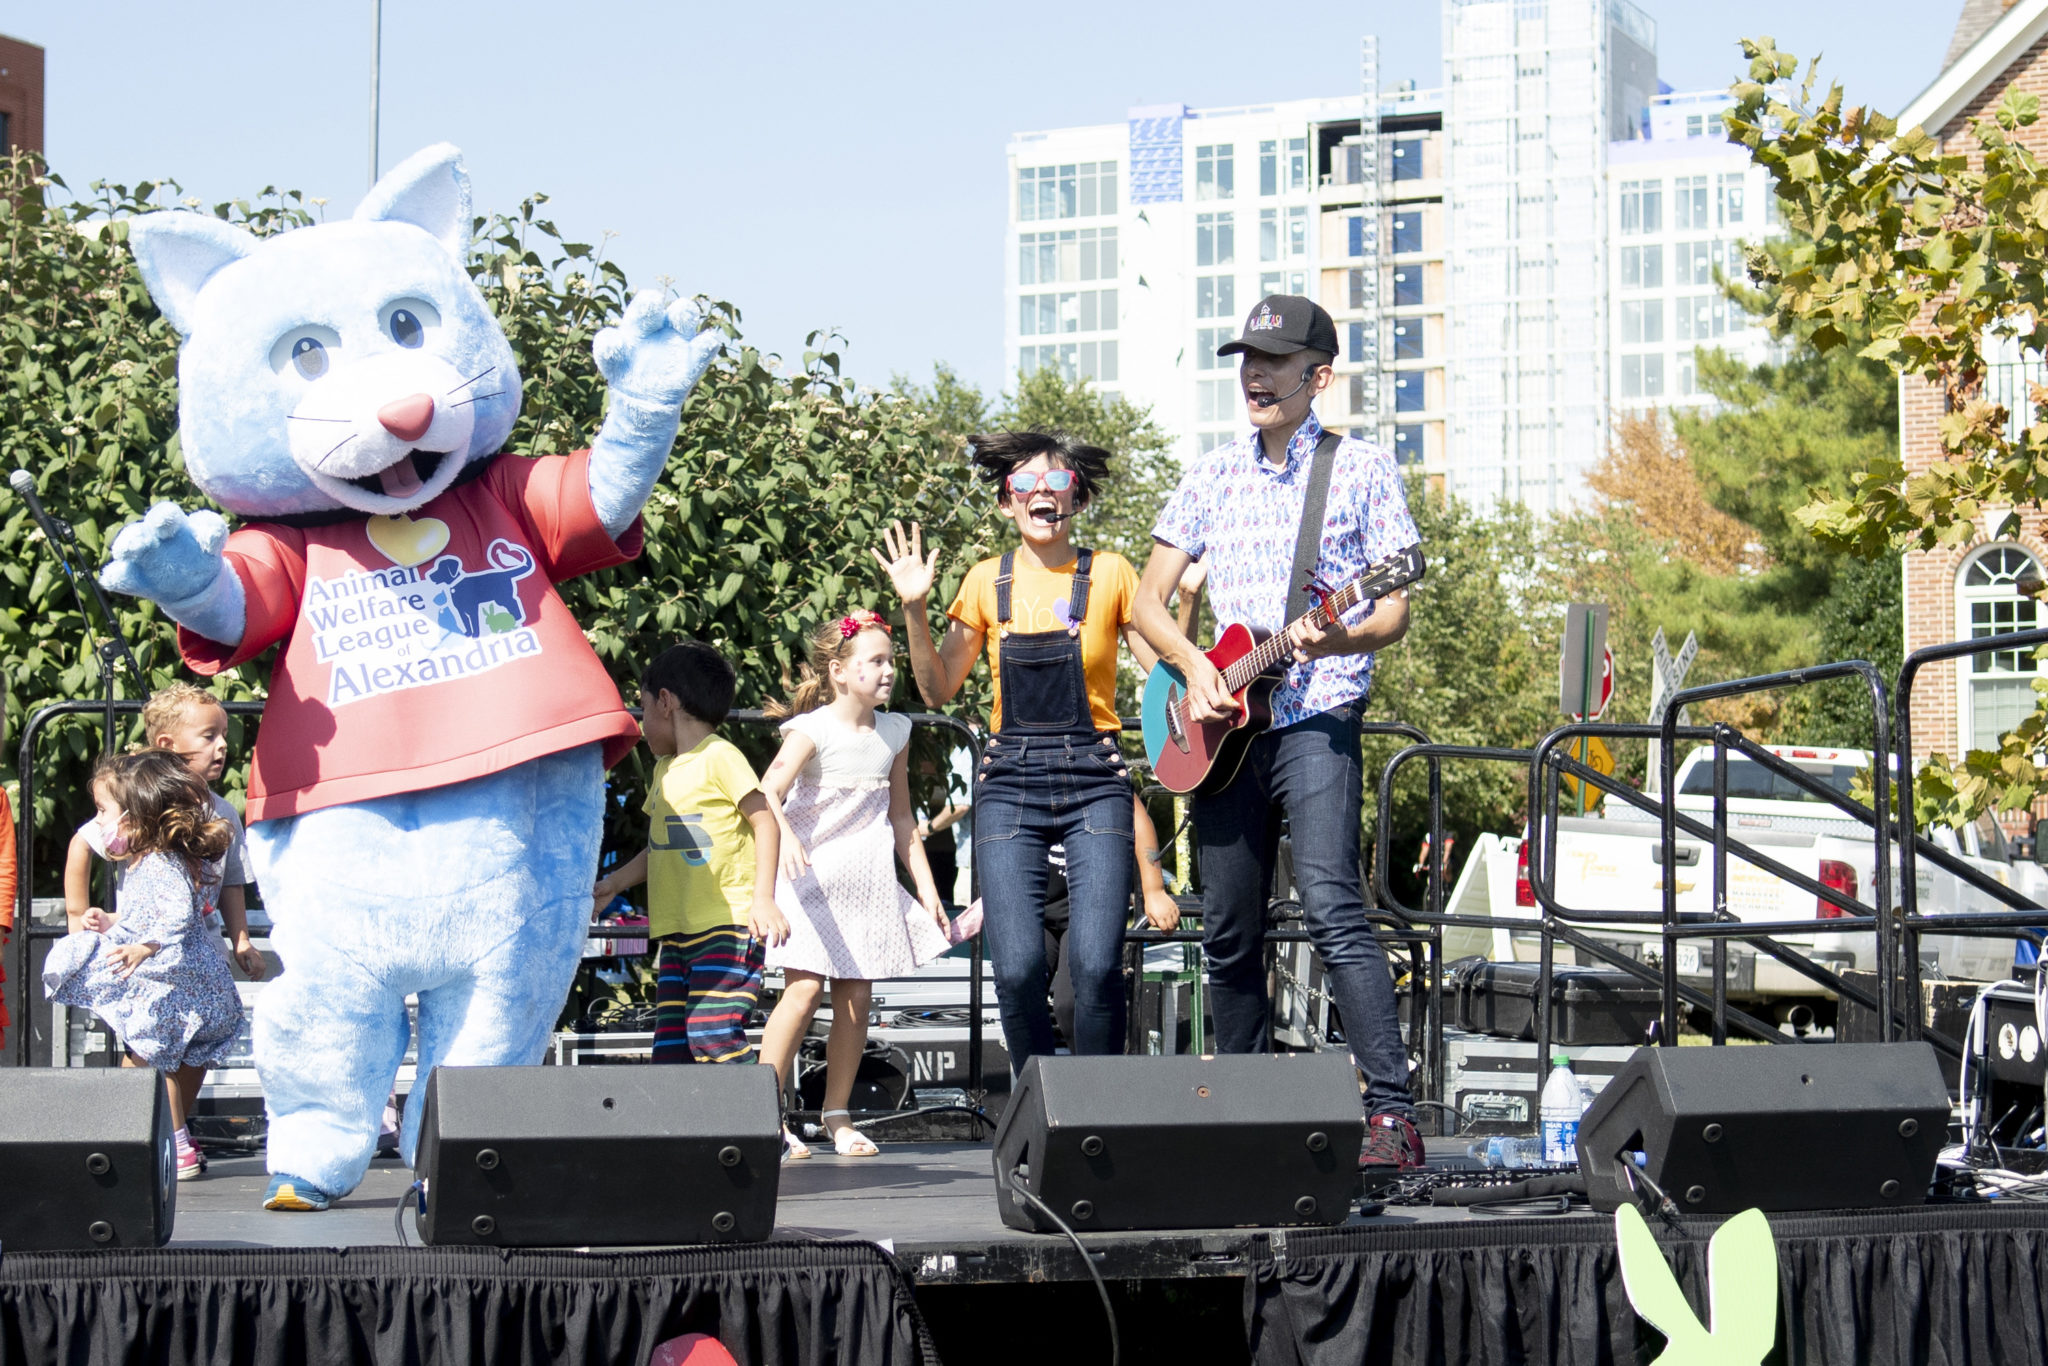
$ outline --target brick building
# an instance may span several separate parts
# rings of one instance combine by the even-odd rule
[[[1968,544],[1904,556],[1904,643],[1907,650],[1969,637],[1981,637],[2048,624],[2048,608],[2019,592],[2015,582],[2028,572],[2048,579],[2048,510],[2023,510],[2020,535],[2009,540],[1990,539],[2007,510],[1991,509],[1978,518],[1978,534]],[[2010,86],[2048,95],[2048,0],[1966,0],[1940,76],[1900,114],[1901,127],[1921,126],[1945,144],[1958,139],[1969,146],[1968,121],[1989,113]],[[1912,740],[1916,760],[1938,751],[1957,759],[1965,749],[1997,747],[1998,736],[2033,709],[2037,665],[2030,652],[2008,650],[1923,670],[1912,695]],[[1945,401],[1938,387],[1915,376],[1901,379],[1901,457],[1909,473],[1927,469],[1945,454],[1937,428]],[[2048,382],[2041,359],[2015,354],[1989,376],[1990,393],[2026,418],[2028,384]],[[2021,139],[2039,156],[2048,156],[2048,122],[2022,130]]]
[[[44,52],[41,47],[0,34],[0,156],[15,149],[39,152],[44,150]]]

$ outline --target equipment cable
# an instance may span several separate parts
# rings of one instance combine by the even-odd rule
[[[401,1196],[394,1209],[394,1228],[398,1244],[403,1247],[411,1246],[404,1228],[403,1218],[408,1202],[418,1193],[423,1208],[424,1203],[425,1179],[415,1179]]]
[[[1104,1282],[1088,1250],[1071,1227],[1023,1183],[1020,1168],[1013,1168],[1008,1179],[1011,1190],[1052,1221],[1073,1243],[1099,1294],[1108,1324],[1111,1350],[1111,1366],[1120,1366],[1120,1344],[1115,1314]]]
[[[860,1127],[864,1129],[880,1124],[912,1118],[949,1113],[956,1113],[968,1115],[992,1126],[996,1123],[984,1108],[979,1106],[957,1105],[947,1104],[918,1109],[901,1110],[862,1119]]]

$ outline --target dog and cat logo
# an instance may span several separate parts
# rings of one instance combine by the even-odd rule
[[[422,577],[438,587],[432,596],[442,627],[450,632],[471,638],[513,631],[526,623],[526,614],[516,585],[534,571],[532,553],[503,539],[493,541],[487,553],[491,568],[481,571],[468,571],[457,556],[447,554],[435,560]]]
[[[352,570],[336,578],[309,577],[304,600],[316,661],[332,666],[327,701],[332,706],[487,672],[543,651],[519,588],[537,570],[533,554],[525,547],[500,537],[487,546],[484,567],[470,568],[458,554],[441,554],[422,564],[375,570]]]

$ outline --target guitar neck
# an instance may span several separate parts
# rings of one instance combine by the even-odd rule
[[[1288,630],[1284,629],[1268,638],[1225,670],[1223,675],[1226,690],[1232,693],[1239,692],[1289,655]],[[1296,620],[1307,622],[1319,630],[1327,627],[1361,600],[1361,581],[1355,580],[1343,589],[1327,596],[1321,604]]]

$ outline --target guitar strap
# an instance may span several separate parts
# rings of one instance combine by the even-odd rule
[[[1312,456],[1283,623],[1290,623],[1308,612],[1313,602],[1307,588],[1320,558],[1320,544],[1325,524],[1325,511],[1336,451],[1341,439],[1337,432],[1325,431]]]

